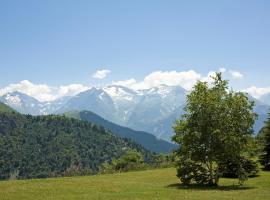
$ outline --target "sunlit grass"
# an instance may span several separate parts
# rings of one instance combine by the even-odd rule
[[[238,182],[236,179],[221,179],[219,187],[200,187],[196,186],[188,187],[181,185],[175,175],[175,169],[172,168],[168,169],[162,169],[116,174],[103,175],[79,177],[54,178],[48,179],[22,180],[20,181],[0,181],[0,199],[6,200],[11,199],[27,199],[31,200],[46,199],[88,199],[92,200],[99,199],[112,199],[116,200],[123,199],[173,199],[198,199],[202,200],[207,199],[218,200],[226,199],[249,200],[270,199],[270,172],[262,172],[260,176],[255,178],[249,179],[244,186],[239,187],[237,186]]]

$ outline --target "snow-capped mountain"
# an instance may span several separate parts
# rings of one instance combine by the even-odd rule
[[[117,119],[115,122],[121,125],[126,125],[127,122],[134,111],[135,108],[141,98],[141,94],[137,91],[132,90],[123,86],[111,85],[112,86],[107,86],[102,89],[109,95],[113,102],[116,113],[115,112],[116,118]]]
[[[129,88],[117,85],[112,85],[101,88],[95,88],[95,87],[71,97],[64,97],[51,102],[40,102],[34,98],[19,92],[15,92],[6,94],[0,98],[1,101],[18,111],[22,113],[35,115],[54,114],[64,113],[70,111],[79,111],[86,110],[91,111],[108,120],[114,123],[131,128],[136,130],[149,132],[160,138],[170,141],[170,139],[173,134],[172,126],[176,119],[178,119],[183,112],[183,106],[185,103],[187,91],[178,86],[172,86],[162,85],[148,89],[140,90],[135,91]],[[256,105],[254,110],[260,115],[254,127],[256,132],[263,126],[263,122],[266,118],[270,106],[250,96],[249,100],[255,100]]]
[[[161,85],[161,86],[141,91],[139,92],[144,95],[142,95],[140,101],[138,102],[127,123],[127,126],[137,130],[141,130],[150,132],[154,134],[158,137],[163,138],[169,140],[171,136],[173,131],[171,127],[175,120],[171,116],[176,113],[180,114],[178,111],[185,102],[186,96],[186,91],[182,88],[178,86],[171,86]],[[163,127],[168,127],[168,125],[170,130]],[[169,134],[170,136],[164,136]]]
[[[67,101],[67,100],[72,97],[64,97],[56,100],[52,102],[41,102],[34,98],[28,95],[24,94],[20,92],[11,92],[13,93],[8,93],[0,97],[0,101],[8,105],[19,112],[24,114],[39,115],[44,115],[53,113],[56,110],[61,108]]]
[[[130,127],[135,129],[144,131],[149,124],[155,123],[169,116],[184,103],[186,91],[181,87],[161,85],[161,86],[145,90],[136,91],[122,86],[115,85],[111,85],[103,88],[92,88],[73,97],[68,100],[65,105],[55,112],[60,113],[77,110],[77,111],[84,110],[88,110],[94,112],[104,118],[118,124]],[[158,130],[152,132],[156,133]],[[158,132],[158,136],[161,136]]]
[[[44,114],[46,114],[41,112],[43,105],[43,104],[34,98],[22,93],[18,92],[11,92],[13,93],[8,93],[0,97],[0,101],[8,105],[16,110],[21,113],[26,114],[30,114],[35,115]]]
[[[59,109],[54,111],[56,113],[62,113],[70,111],[75,111],[88,110],[93,112],[101,116],[106,119],[108,119],[114,122],[115,122],[115,114],[116,112],[114,104],[112,98],[102,89],[97,88],[93,87],[93,88],[78,94],[75,96],[71,98]]]

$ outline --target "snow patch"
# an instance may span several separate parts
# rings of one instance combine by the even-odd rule
[[[15,106],[21,106],[22,104],[22,102],[18,95],[13,96],[9,94],[7,94],[7,96],[5,98],[7,102],[7,104]]]

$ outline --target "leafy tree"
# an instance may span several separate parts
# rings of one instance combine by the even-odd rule
[[[114,167],[115,171],[127,171],[133,169],[139,168],[144,161],[143,156],[141,153],[135,150],[130,150],[126,152],[122,157],[118,159],[114,159],[112,160],[112,164]]]
[[[253,125],[257,115],[253,113],[254,103],[249,101],[245,94],[241,92],[228,91],[228,82],[222,79],[222,74],[217,72],[210,83],[200,81],[194,86],[194,90],[187,96],[187,101],[185,107],[185,113],[180,120],[177,120],[174,127],[175,133],[173,140],[181,146],[176,154],[177,156],[177,176],[185,183],[190,183],[194,181],[198,183],[214,185],[218,184],[219,178],[222,172],[218,166],[229,158],[237,167],[237,173],[238,177],[241,182],[246,179],[246,175],[241,163],[241,158],[247,147],[248,140],[253,132]]]
[[[263,166],[265,170],[270,170],[270,111],[268,114],[268,118],[266,122],[265,121],[265,125],[262,129],[260,133],[260,138],[262,146],[262,154],[260,156],[260,162]]]
[[[143,169],[149,166],[145,161],[143,155],[139,152],[135,150],[127,150],[124,155],[117,159],[113,159],[110,165],[108,162],[106,162],[102,164],[99,170],[99,173],[103,174],[105,173],[124,172],[128,171],[135,170]]]
[[[163,168],[170,167],[174,166],[174,157],[172,153],[171,154],[167,154],[159,153],[161,154],[157,154],[153,156],[153,166],[157,168]]]

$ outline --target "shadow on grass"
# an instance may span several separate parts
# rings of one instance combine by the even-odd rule
[[[198,185],[199,184],[186,185],[179,183],[173,183],[175,184],[170,184],[166,187],[171,188],[179,189],[194,190],[215,190],[224,191],[241,190],[246,190],[253,189],[256,187],[244,186],[235,185],[223,186],[216,186]]]

